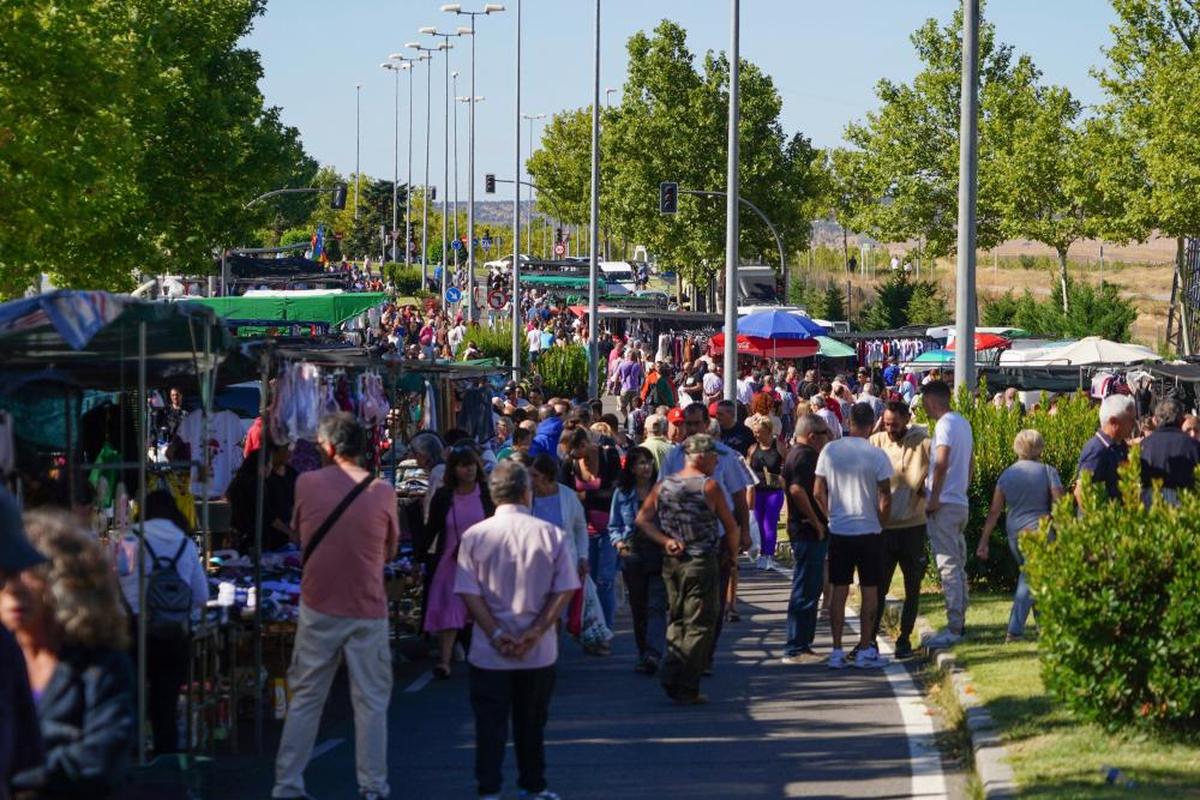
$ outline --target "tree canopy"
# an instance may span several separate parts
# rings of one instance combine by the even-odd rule
[[[263,74],[257,53],[238,46],[264,8],[265,0],[58,0],[7,0],[0,11],[0,185],[0,296],[20,293],[43,271],[63,286],[129,289],[134,270],[208,272],[215,246],[242,244],[254,229],[272,219],[280,232],[307,217],[316,198],[293,198],[246,212],[243,203],[270,189],[308,185],[318,166],[304,151],[297,131],[281,123],[278,109],[266,106],[256,84]]]
[[[620,106],[606,109],[602,117],[601,162],[601,221],[606,230],[644,244],[666,264],[679,267],[703,286],[707,271],[719,269],[724,261],[725,216],[722,199],[681,196],[676,216],[659,214],[659,183],[674,180],[684,189],[724,191],[729,65],[725,55],[709,52],[698,62],[687,46],[685,29],[666,19],[650,33],[638,32],[628,40],[629,66]],[[803,135],[786,136],[779,121],[782,101],[770,77],[753,64],[742,61],[740,79],[741,195],[764,211],[778,229],[788,251],[805,247],[817,192],[819,153]],[[547,191],[546,208],[565,222],[585,223],[590,212],[590,108],[559,112],[547,127],[540,149],[531,158],[528,166],[536,184]],[[740,248],[767,263],[778,263],[776,242],[755,214],[742,208]]]

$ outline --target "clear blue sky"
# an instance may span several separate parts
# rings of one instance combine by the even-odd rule
[[[422,25],[451,30],[467,20],[440,12],[440,0],[273,0],[245,44],[261,52],[265,75],[261,87],[268,103],[282,107],[285,122],[300,129],[307,150],[321,162],[350,173],[355,167],[355,84],[362,85],[361,169],[366,174],[389,178],[392,172],[393,77],[378,64],[412,40],[439,41],[416,33]],[[957,0],[745,0],[742,4],[741,53],[772,76],[782,96],[784,129],[809,135],[818,146],[838,145],[846,122],[861,117],[875,105],[874,84],[881,76],[907,81],[918,68],[908,36],[929,16],[948,21]],[[1084,104],[1100,100],[1100,90],[1088,71],[1104,61],[1101,49],[1109,43],[1113,13],[1107,0],[991,0],[984,13],[996,26],[1000,39],[1031,55],[1048,81],[1068,86]],[[590,103],[592,87],[592,1],[588,0],[524,0],[522,7],[522,112],[545,114]],[[507,12],[478,19],[476,94],[487,98],[477,106],[477,198],[482,197],[484,172],[511,178],[514,158],[513,64],[515,0],[506,0]],[[685,26],[693,53],[727,49],[729,38],[728,0],[602,0],[601,90],[624,85],[627,37],[667,17]],[[430,185],[442,185],[444,94],[442,54],[438,54],[432,80],[433,106]],[[414,82],[414,184],[423,181],[425,73],[422,65]],[[459,71],[458,95],[468,95],[469,40],[455,39],[450,69]],[[407,75],[401,74],[401,182],[406,170]],[[460,106],[460,197],[466,194],[466,107]],[[527,152],[528,123],[522,123],[523,149]],[[482,8],[483,0],[462,3],[464,8]],[[506,197],[502,186],[494,198]]]

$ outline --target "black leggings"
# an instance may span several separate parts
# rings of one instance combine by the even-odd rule
[[[146,682],[147,716],[153,735],[155,755],[181,751],[178,730],[178,702],[182,686],[188,679],[189,657],[190,647],[187,639],[182,636],[175,638],[148,637],[146,655]],[[131,627],[132,633],[131,655],[135,671],[137,664],[137,619],[133,618]]]

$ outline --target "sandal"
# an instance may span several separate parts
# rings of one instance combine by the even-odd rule
[[[442,680],[450,679],[450,671],[448,667],[439,664],[439,665],[434,666],[432,672],[435,679]]]

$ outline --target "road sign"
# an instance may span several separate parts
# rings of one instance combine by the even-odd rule
[[[462,295],[461,290],[457,287],[452,286],[447,288],[445,296],[447,302],[452,304],[460,302]]]
[[[451,244],[454,250],[458,250],[462,248],[462,243],[457,240],[453,240]]]
[[[508,302],[507,294],[502,290],[497,289],[488,293],[488,304],[493,310],[498,310],[504,307]]]
[[[488,237],[484,237],[481,242],[481,246],[485,252],[489,250],[492,245],[492,240]]]
[[[562,256],[566,254],[566,249],[565,244],[559,243],[554,245],[554,252],[556,256]]]

